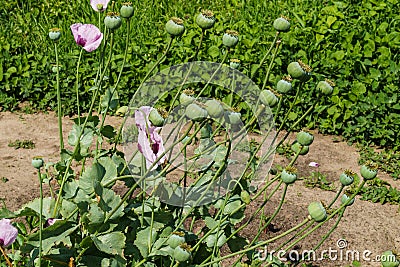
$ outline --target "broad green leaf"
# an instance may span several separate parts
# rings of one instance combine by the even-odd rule
[[[104,113],[108,105],[108,109],[111,110],[116,110],[117,106],[118,108],[119,101],[119,97],[117,91],[117,90],[111,88],[107,88],[104,94],[104,95],[101,96],[101,102],[102,112]]]
[[[15,214],[19,214],[19,216],[27,216],[32,215],[36,216],[39,214],[40,210],[40,199],[38,198],[22,206],[22,208]],[[55,200],[51,198],[43,198],[43,217],[47,219],[52,217],[53,212],[55,203]]]
[[[120,196],[115,193],[112,189],[104,188],[102,188],[101,193],[100,195],[99,193],[100,199],[99,206],[102,210],[108,214],[110,213],[120,204],[121,200]],[[116,219],[124,215],[123,209],[124,211],[125,204],[122,204],[111,217],[111,219]]]
[[[96,247],[101,251],[108,254],[114,255],[118,255],[122,256],[123,254],[123,250],[125,246],[125,242],[126,238],[124,234],[121,232],[113,232],[98,236],[92,236],[92,240],[93,240]]]
[[[43,254],[47,254],[51,249],[53,247],[63,244],[66,246],[72,247],[72,242],[71,244],[70,236],[79,226],[72,222],[66,221],[60,220],[62,221],[57,221],[52,225],[48,227],[43,229],[42,234],[43,242],[42,244]],[[22,249],[24,251],[28,251],[29,253],[33,249],[38,247],[39,243],[39,233],[37,232],[29,236],[28,240]]]
[[[225,205],[223,213],[227,215],[231,215],[238,211],[241,205],[242,204],[240,199],[232,201],[230,201]]]
[[[94,191],[95,186],[97,186],[101,181],[106,173],[104,167],[100,165],[101,164],[95,162],[93,165],[86,169],[81,177],[78,182],[79,182],[79,186],[82,190],[88,194],[92,194]]]
[[[149,253],[150,248],[152,247],[154,242],[156,241],[157,233],[154,229],[150,230],[150,226],[137,233],[136,239],[134,242],[135,245],[139,250],[142,256],[143,257],[147,257]],[[150,241],[151,238],[151,243]]]
[[[117,177],[117,168],[115,163],[112,158],[108,157],[103,157],[99,159],[98,158],[98,163],[105,169],[105,173],[101,181],[101,183],[104,187],[105,186]]]

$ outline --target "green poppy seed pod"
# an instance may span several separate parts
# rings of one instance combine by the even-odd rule
[[[241,199],[245,204],[249,204],[251,202],[251,198],[249,192],[245,190],[242,190],[240,195]]]
[[[180,98],[180,104],[184,106],[186,106],[190,104],[195,100],[194,97],[191,96],[186,94],[187,93],[181,93]]]
[[[279,18],[278,18],[273,22],[273,26],[275,29],[276,30],[280,32],[285,32],[289,31],[290,27],[290,23],[288,18],[283,16]]]
[[[314,139],[314,137],[311,133],[304,131],[302,131],[297,134],[296,139],[298,143],[304,146],[308,146],[311,145]]]
[[[162,127],[164,124],[164,119],[159,113],[156,109],[152,109],[149,114],[149,120],[152,124],[153,125],[157,127]]]
[[[362,176],[365,180],[369,180],[374,179],[377,175],[377,171],[376,166],[369,166],[364,164],[364,165],[361,166],[360,171],[360,172]]]
[[[231,59],[230,62],[230,67],[234,69],[238,69],[240,66],[240,60],[238,59]]]
[[[203,121],[208,115],[207,111],[196,104],[194,103],[190,103],[186,108],[185,113],[188,118],[194,121]]]
[[[189,259],[191,255],[190,250],[190,246],[189,246],[185,243],[184,243],[179,246],[176,247],[173,252],[173,257],[176,261],[180,262],[184,262],[188,260],[190,260]]]
[[[284,94],[289,92],[293,90],[292,89],[291,77],[290,80],[284,79],[279,80],[277,84],[276,88],[278,92]]]
[[[292,151],[293,151],[297,154],[298,153],[300,155],[306,155],[309,151],[309,146],[303,146],[299,143],[297,141],[293,143],[291,147]]]
[[[320,81],[317,85],[317,89],[319,89],[323,94],[328,95],[332,94],[333,90],[333,88],[335,85],[336,84],[332,81],[328,79],[323,80],[325,81]]]
[[[327,214],[326,210],[322,204],[321,202],[313,202],[309,204],[308,209],[309,214],[312,219],[317,222],[320,222],[326,219],[327,218]]]
[[[391,251],[384,251],[380,257],[380,259],[382,267],[397,267],[400,265],[400,261],[397,259],[397,255]]]
[[[259,95],[261,103],[265,105],[266,106],[272,107],[276,105],[278,102],[278,98],[274,93],[269,90],[263,90],[262,92],[261,90],[260,97]]]
[[[343,194],[341,198],[341,202],[342,204],[346,204],[347,203],[346,207],[347,206],[351,206],[354,202],[355,200],[354,198],[350,200],[352,201],[348,202],[350,199],[350,198],[347,194]]]
[[[346,170],[340,175],[339,179],[342,185],[344,186],[348,186],[352,184],[354,180],[354,177],[355,173],[350,170]]]
[[[55,41],[59,40],[61,36],[61,32],[59,28],[53,28],[49,30],[49,38],[54,41]]]
[[[185,243],[185,234],[182,232],[173,232],[171,236],[168,238],[167,243],[170,247],[174,249],[184,243]]]
[[[242,122],[241,119],[241,113],[237,112],[227,112],[227,121],[232,125],[237,125],[241,123]]]
[[[298,62],[292,62],[288,65],[287,70],[289,74],[291,77],[299,80],[304,82],[308,81],[311,77],[311,74],[310,74],[312,70],[311,67],[304,63],[300,60],[296,61]]]
[[[120,27],[122,23],[121,18],[120,18],[118,13],[114,12],[109,12],[104,19],[104,23],[106,27],[112,31],[113,31],[119,28]]]
[[[35,157],[31,160],[33,161],[31,162],[33,167],[37,169],[39,169],[43,166],[44,162],[42,158],[40,157]]]
[[[178,36],[182,35],[185,29],[185,28],[183,24],[183,20],[179,18],[175,17],[173,17],[166,23],[165,27],[166,31],[172,36]]]
[[[297,179],[297,172],[295,168],[287,168],[283,170],[281,174],[281,180],[286,184],[290,184],[294,183]]]
[[[223,39],[223,45],[229,48],[231,48],[237,45],[239,39],[238,38],[239,33],[236,31],[231,30],[227,30],[225,34],[224,32]]]
[[[214,100],[209,100],[205,103],[205,107],[209,115],[214,118],[219,118],[224,115],[224,110],[222,106],[219,102],[219,101],[212,99]]]
[[[122,5],[120,9],[120,13],[121,17],[125,18],[127,19],[132,17],[134,12],[134,10],[131,2],[124,2],[126,3],[122,3]]]
[[[215,23],[215,18],[213,12],[209,10],[202,10],[200,14],[196,17],[196,23],[200,28],[204,30],[209,29],[213,27]]]

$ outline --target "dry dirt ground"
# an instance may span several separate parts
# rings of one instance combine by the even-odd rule
[[[25,203],[39,195],[39,189],[37,173],[31,165],[31,159],[35,156],[43,156],[46,162],[58,160],[59,147],[57,119],[54,113],[46,114],[31,114],[0,112],[0,179],[0,198],[10,210],[17,210]],[[400,249],[400,217],[398,205],[385,205],[358,200],[346,210],[344,217],[335,231],[322,246],[320,250],[338,250],[338,259],[312,262],[313,266],[347,266],[352,263],[346,259],[345,253],[351,251],[358,252],[362,266],[381,266],[374,260],[377,255],[386,250]],[[335,181],[336,185],[340,174],[346,169],[351,169],[358,172],[359,168],[357,162],[359,157],[356,148],[349,146],[344,142],[333,141],[338,138],[315,133],[315,139],[308,154],[299,158],[296,165],[300,172],[301,176],[307,177],[316,168],[308,167],[309,162],[314,161],[320,164],[319,171],[327,176],[329,181]],[[306,217],[308,204],[312,201],[321,200],[328,202],[335,196],[333,192],[307,188],[300,182],[289,187],[287,198],[279,215],[274,222],[273,227],[278,230],[284,230],[298,223]],[[322,236],[330,227],[323,227],[323,231],[318,231],[296,247],[300,253],[302,249],[309,249],[317,243],[317,238]],[[7,145],[16,140],[31,140],[36,144],[34,149],[16,149]],[[395,182],[386,173],[379,173],[379,177],[389,182],[395,187],[400,189],[400,182]],[[72,124],[69,118],[63,118],[65,139]],[[342,251],[342,261],[336,242],[341,239],[345,240],[347,245]],[[279,199],[274,197],[269,205],[271,215]],[[284,164],[286,159],[281,156],[275,156],[275,163]],[[120,118],[111,118],[112,124],[117,125],[122,122]],[[371,253],[366,255],[372,260],[363,260],[363,252],[367,253],[367,249]],[[248,227],[246,235],[251,236],[251,228]],[[252,203],[254,208],[260,203]]]

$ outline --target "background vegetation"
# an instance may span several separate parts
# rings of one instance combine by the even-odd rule
[[[191,1],[189,6],[184,0],[168,1],[134,1],[135,13],[132,25],[132,36],[126,69],[119,87],[121,102],[126,104],[144,76],[161,54],[169,37],[164,29],[165,22],[173,15],[185,19],[186,32],[175,44],[167,59],[162,63],[161,68],[180,63],[192,55],[201,32],[194,23],[194,16],[203,8],[214,10],[218,23],[208,34],[199,56],[200,61],[221,61],[222,33],[229,28],[240,32],[240,41],[233,56],[242,60],[241,71],[249,75],[263,56],[274,36],[272,21],[282,14],[291,18],[291,31],[282,35],[281,57],[276,59],[274,68],[281,69],[272,73],[285,73],[287,64],[295,60],[300,59],[312,66],[314,70],[323,76],[313,77],[314,82],[327,78],[334,79],[337,85],[330,99],[322,99],[314,114],[310,114],[302,127],[318,127],[323,133],[343,134],[348,140],[397,148],[400,143],[398,136],[400,129],[399,77],[400,19],[400,5],[397,0],[381,1],[377,0],[359,1],[277,1],[235,0]],[[15,110],[22,101],[28,101],[33,108],[41,110],[54,109],[56,105],[55,76],[51,69],[55,61],[53,45],[47,35],[49,28],[60,27],[63,34],[59,47],[60,61],[62,65],[61,88],[69,88],[62,92],[65,114],[72,114],[76,111],[74,97],[75,68],[79,53],[79,47],[67,45],[73,42],[69,26],[77,22],[98,24],[97,14],[90,8],[89,1],[43,0],[35,1],[14,1],[5,1],[0,8],[0,105],[4,110]],[[82,80],[80,92],[83,106],[87,107],[94,76],[94,61],[84,55],[80,69]],[[310,98],[314,97],[306,87],[299,100],[301,105],[291,113],[289,118],[293,121],[307,109]],[[117,38],[117,50],[122,51],[125,43],[122,30]],[[117,68],[122,60],[117,55],[113,60],[112,68]],[[269,86],[273,88],[280,77],[271,77]],[[261,86],[264,78],[256,76],[254,81]]]

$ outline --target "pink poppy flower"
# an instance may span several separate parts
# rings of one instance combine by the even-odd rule
[[[109,2],[109,0],[91,0],[90,3],[90,4],[95,11],[100,12],[104,11],[106,9]]]
[[[148,118],[150,113],[154,108],[147,106],[143,106],[135,111],[135,122],[139,132],[138,137],[138,150],[142,153],[146,160],[146,167],[150,168],[153,163],[158,159],[165,150],[163,145],[163,141],[159,133],[162,127],[157,127],[152,125]],[[154,167],[156,167],[161,164],[165,162],[165,156],[159,159],[159,160]]]
[[[310,161],[309,166],[314,167],[318,167],[321,165],[319,163],[315,162],[311,162]]]
[[[85,24],[77,23],[70,26],[72,32],[76,43],[88,52],[91,52],[97,49],[100,45],[102,41],[103,37],[103,35],[97,27],[91,24]]]
[[[18,234],[18,230],[13,226],[11,224],[9,219],[4,219],[0,220],[0,246],[5,247],[6,247],[12,244],[16,239]]]

